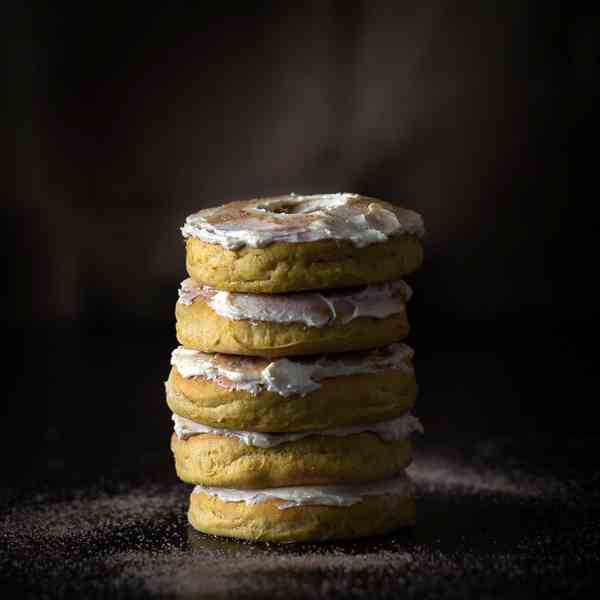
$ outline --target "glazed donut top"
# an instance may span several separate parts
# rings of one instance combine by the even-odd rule
[[[326,436],[343,437],[363,433],[372,433],[378,436],[385,442],[392,442],[407,438],[411,433],[418,432],[423,433],[423,428],[419,420],[414,415],[406,414],[394,419],[372,424],[333,428],[322,430],[309,430],[301,432],[287,433],[268,433],[244,431],[210,427],[180,416],[173,413],[174,430],[178,438],[184,440],[198,434],[208,434],[237,439],[249,446],[264,448],[268,448],[295,441],[315,435]]]
[[[185,378],[199,377],[207,379],[224,388],[247,391],[254,396],[266,390],[287,397],[298,394],[305,395],[320,388],[320,381],[327,378],[363,373],[373,373],[388,369],[402,369],[412,372],[412,362],[413,350],[404,343],[396,343],[389,346],[368,351],[304,357],[284,358],[271,361],[265,358],[206,353],[180,346],[172,352],[171,365]]]
[[[232,202],[219,207],[205,209],[188,216],[181,230],[184,237],[194,237],[208,243],[217,244],[229,250],[236,250],[246,245],[255,248],[261,248],[275,242],[294,243],[328,240],[348,240],[357,247],[364,247],[374,243],[387,241],[391,237],[407,234],[423,237],[424,233],[423,218],[416,212],[398,207],[377,199],[350,193],[325,194],[304,196],[293,194]]]
[[[275,506],[279,509],[284,509],[306,505],[349,506],[361,502],[365,497],[378,495],[413,496],[415,492],[414,484],[406,474],[402,474],[392,479],[366,483],[338,485],[310,486],[294,486],[248,490],[242,490],[196,485],[192,493],[204,493],[226,502],[242,502],[251,506],[273,499],[283,500]]]
[[[216,290],[188,278],[181,283],[178,302],[185,305],[191,305],[196,298],[201,298],[219,315],[229,319],[238,320],[264,321],[282,323],[299,322],[311,327],[323,327],[337,318],[344,324],[361,317],[384,318],[404,311],[407,302],[412,295],[412,290],[405,282],[401,280],[340,291],[302,292],[275,295],[267,294],[236,293]]]

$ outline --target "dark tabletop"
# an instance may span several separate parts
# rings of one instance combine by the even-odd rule
[[[116,351],[111,333],[66,330],[46,332],[41,346],[49,360],[43,374],[22,373],[5,422],[16,435],[4,438],[5,480],[0,496],[0,592],[3,598],[118,597],[224,597],[475,598],[583,597],[594,591],[600,566],[599,440],[588,393],[585,408],[583,398],[595,373],[567,343],[538,350],[534,365],[529,348],[516,349],[506,340],[500,346],[486,345],[474,333],[464,346],[436,344],[436,351],[418,350],[417,374],[422,385],[418,411],[427,431],[417,442],[417,457],[410,471],[418,486],[418,523],[415,528],[367,540],[337,544],[265,545],[218,539],[195,532],[187,525],[185,513],[190,487],[176,480],[168,446],[170,423],[160,384],[166,375],[171,333],[139,333],[134,341],[120,343]]]

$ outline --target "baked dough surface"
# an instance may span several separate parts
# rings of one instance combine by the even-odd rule
[[[182,346],[206,352],[258,356],[272,358],[306,354],[333,353],[369,349],[387,345],[404,339],[410,333],[406,310],[381,319],[362,316],[344,324],[339,318],[322,327],[309,327],[300,323],[283,323],[229,319],[218,314],[200,297],[191,304],[187,306],[177,301],[175,310],[177,339]]]
[[[172,368],[166,386],[166,401],[172,412],[189,419],[212,427],[247,431],[270,432],[290,432],[368,424],[392,419],[406,413],[415,403],[417,392],[414,371],[406,369],[389,369],[373,373],[358,374],[328,378],[320,381],[320,388],[304,396],[297,395],[286,398],[275,392],[263,391],[256,395],[243,390],[230,390],[202,377],[183,378],[176,369]]]
[[[186,440],[180,440],[174,433],[170,439],[178,477],[188,483],[210,486],[243,489],[253,489],[289,486],[337,484],[380,480],[394,477],[410,464],[412,457],[412,446],[409,438],[386,443],[374,433],[360,433],[342,437],[326,436],[313,436],[267,448],[248,446],[238,439],[219,435],[205,434],[194,435]]]
[[[204,533],[256,541],[279,542],[323,541],[364,537],[387,533],[404,526],[414,525],[416,518],[415,497],[390,495],[368,496],[362,501],[347,507],[319,506],[304,506],[282,509],[276,508],[280,501],[273,499],[249,506],[243,502],[226,502],[201,492],[191,494],[188,518],[192,527]]]
[[[244,247],[238,250],[228,250],[218,244],[208,243],[193,237],[186,238],[186,266],[190,277],[201,283],[220,290],[236,292],[265,293],[275,293],[357,286],[399,279],[419,269],[423,259],[422,244],[416,236],[407,234],[389,240],[360,248],[348,241],[326,240],[299,243],[275,242],[263,248]]]

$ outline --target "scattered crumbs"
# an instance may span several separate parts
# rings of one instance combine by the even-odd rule
[[[487,467],[469,465],[462,462],[438,455],[420,458],[409,469],[409,473],[421,490],[429,493],[444,492],[480,493],[489,492],[495,494],[505,494],[520,497],[538,497],[543,496],[564,497],[567,492],[566,484],[550,476],[535,476],[522,469],[514,467],[509,470],[503,470]]]
[[[379,538],[335,544],[268,545],[215,538],[198,533],[188,526],[185,514],[190,487],[183,485],[122,485],[117,489],[82,489],[67,499],[43,493],[2,508],[0,520],[0,592],[9,591],[19,598],[102,597],[137,598],[167,597],[194,598],[376,598],[465,598],[549,595],[566,598],[592,591],[596,584],[594,573],[600,572],[600,506],[585,497],[579,482],[531,474],[525,467],[476,465],[442,454],[421,456],[410,469],[419,489],[419,522],[415,528]]]

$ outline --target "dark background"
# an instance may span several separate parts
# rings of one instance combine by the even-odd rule
[[[421,211],[427,227],[425,266],[410,280],[416,292],[409,311],[422,395],[418,410],[429,432],[422,445],[447,435],[473,440],[491,433],[511,443],[538,438],[541,458],[570,460],[574,440],[597,432],[595,343],[597,314],[595,230],[592,221],[597,151],[589,152],[591,111],[597,100],[598,20],[554,2],[350,2],[256,3],[244,13],[173,3],[158,8],[78,3],[65,8],[4,8],[9,75],[6,99],[9,132],[14,132],[15,181],[7,178],[3,214],[7,291],[4,295],[6,393],[3,404],[3,478],[12,483],[68,476],[73,482],[128,471],[175,479],[167,443],[171,424],[161,391],[175,339],[173,311],[178,283],[184,278],[184,247],[178,229],[190,212],[229,200],[288,192],[360,192]]]

